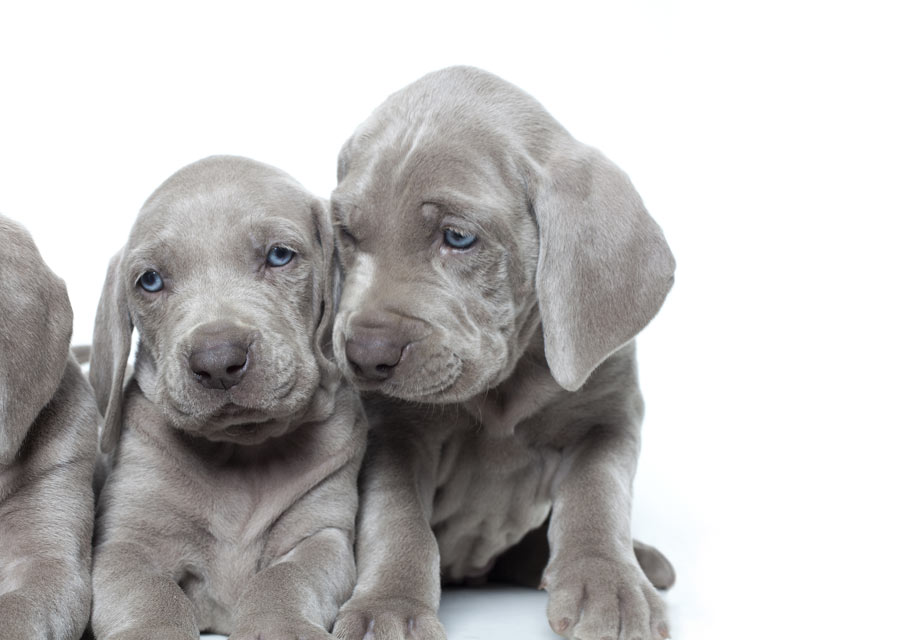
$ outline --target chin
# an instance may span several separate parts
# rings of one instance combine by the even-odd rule
[[[261,444],[271,439],[286,435],[290,430],[290,421],[282,420],[265,419],[264,421],[244,422],[238,422],[227,425],[216,425],[200,436],[215,442],[223,442],[249,446]]]

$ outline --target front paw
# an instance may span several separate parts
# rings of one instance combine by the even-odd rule
[[[199,637],[198,634],[192,635],[181,629],[170,627],[141,628],[136,628],[124,630],[110,635],[100,635],[94,636],[99,640],[195,640]]]
[[[230,634],[229,640],[334,640],[334,637],[323,628],[318,625],[301,620],[288,620],[277,617],[267,617],[246,620]]]
[[[446,640],[446,634],[434,610],[416,601],[405,599],[380,599],[355,597],[348,601],[339,612],[333,632],[336,637],[342,640],[362,640],[368,634],[375,640]]]
[[[30,640],[43,634],[38,625],[37,615],[34,609],[34,605],[28,599],[14,592],[8,592],[0,595],[0,618],[2,622],[3,638],[9,638],[13,640]]]
[[[576,640],[661,640],[669,637],[664,602],[635,561],[587,557],[554,560],[544,573],[544,585],[549,594],[547,613],[550,625],[557,634]]]

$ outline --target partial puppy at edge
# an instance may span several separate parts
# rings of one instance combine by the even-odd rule
[[[358,584],[339,616],[334,633],[345,640],[361,640],[371,629],[378,640],[445,637],[436,614],[442,584],[488,576],[499,556],[547,521],[548,557],[539,559],[551,628],[566,638],[644,640],[669,636],[665,604],[657,589],[671,586],[675,574],[666,558],[653,548],[631,540],[631,489],[639,452],[643,402],[638,383],[634,337],[656,315],[673,283],[675,263],[667,243],[626,175],[600,152],[577,141],[529,95],[495,75],[460,66],[432,73],[390,96],[355,132],[340,150],[337,187],[330,199],[345,280],[334,328],[334,351],[347,376],[362,392],[372,429],[363,473],[357,547]]]
[[[101,448],[113,454],[113,467],[101,494],[94,556],[92,628],[98,640],[195,640],[201,631],[229,634],[233,640],[327,639],[338,608],[351,592],[355,577],[353,549],[357,475],[365,445],[366,425],[356,393],[345,383],[325,347],[331,340],[333,242],[326,202],[311,195],[289,175],[273,167],[240,157],[216,156],[193,163],[168,178],[143,205],[125,246],[111,261],[97,313],[89,375],[105,418]],[[133,328],[140,335],[133,376],[124,384]]]
[[[73,316],[64,282],[46,266],[26,229],[0,215],[0,636],[6,640],[71,640],[81,637],[89,619],[91,599],[90,561],[93,520],[92,480],[99,420],[91,389],[69,349]]]

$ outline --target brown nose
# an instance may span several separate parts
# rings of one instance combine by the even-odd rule
[[[249,349],[251,341],[251,332],[237,326],[224,323],[213,323],[196,329],[191,342],[192,346],[188,359],[188,366],[195,379],[205,388],[227,390],[240,383],[246,373],[249,362]]]
[[[390,378],[401,359],[406,342],[385,329],[371,328],[356,328],[353,332],[352,337],[346,340],[345,351],[347,359],[352,369],[358,376],[370,380],[382,381]]]

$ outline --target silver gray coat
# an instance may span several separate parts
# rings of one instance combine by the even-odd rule
[[[229,634],[234,640],[326,638],[337,611],[355,581],[353,546],[358,472],[365,445],[366,423],[356,393],[346,384],[323,346],[330,341],[333,242],[326,205],[280,170],[245,158],[213,157],[191,164],[170,177],[145,203],[123,249],[112,259],[97,312],[90,375],[105,421],[101,448],[113,454],[112,471],[101,494],[94,555],[92,627],[98,640],[193,639],[203,630]],[[139,335],[134,376],[124,385],[133,328]]]
[[[332,207],[345,279],[334,330],[335,355],[350,379],[363,390],[372,427],[363,484],[357,551],[358,586],[338,618],[335,633],[346,640],[359,640],[372,628],[377,640],[444,637],[436,616],[440,580],[455,581],[488,574],[498,556],[549,517],[549,555],[542,582],[549,593],[548,620],[557,634],[585,640],[659,638],[668,634],[664,603],[637,560],[646,555],[646,571],[663,587],[674,581],[666,558],[640,543],[634,553],[630,527],[631,489],[639,448],[643,402],[637,383],[634,337],[656,314],[672,284],[675,264],[665,239],[625,174],[601,153],[574,140],[531,96],[489,73],[461,66],[430,74],[389,97],[342,147]]]
[[[29,234],[22,227],[0,215],[0,636],[6,640],[69,640],[80,637],[89,619],[91,598],[90,565],[93,516],[92,479],[99,417],[91,390],[69,350],[72,327],[72,312],[64,283],[47,268]]]

